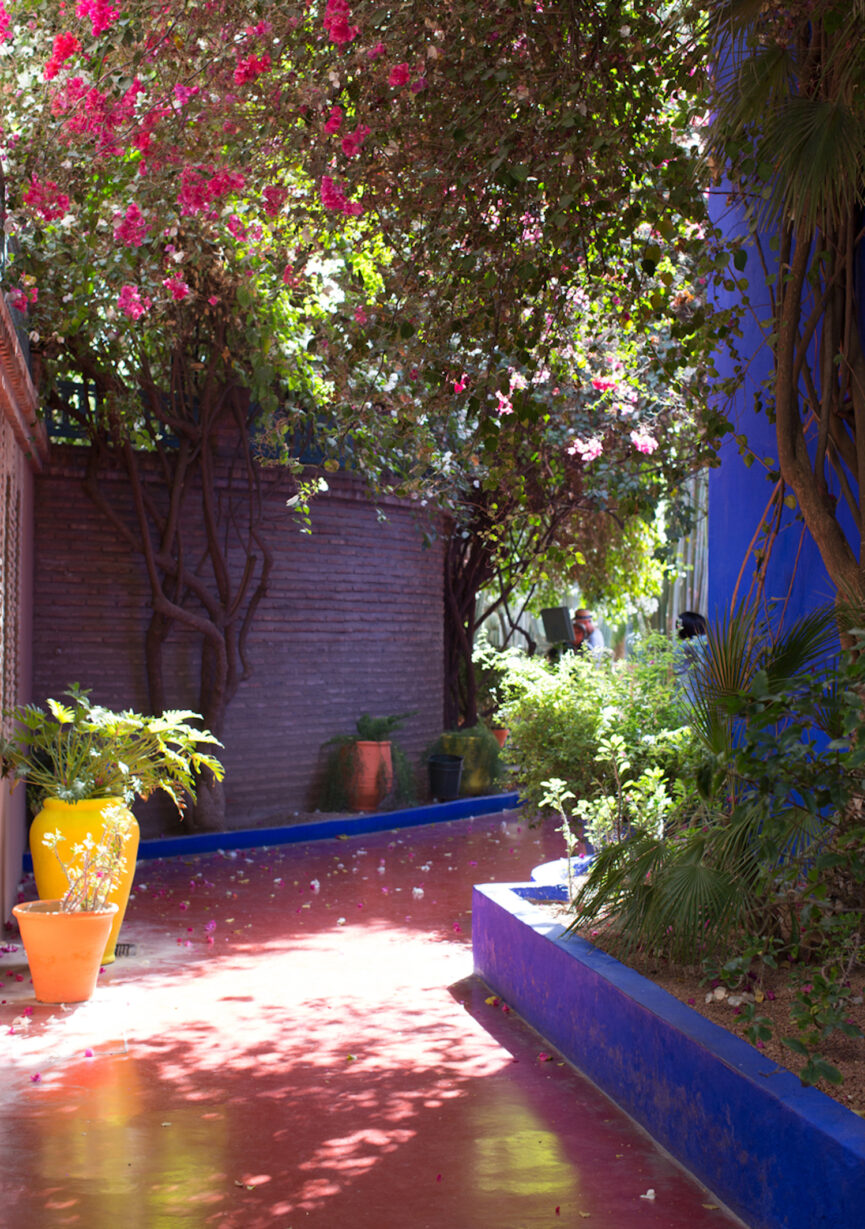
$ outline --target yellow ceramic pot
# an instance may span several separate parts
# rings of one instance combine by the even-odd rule
[[[64,835],[56,849],[66,864],[72,859],[72,848],[83,840],[89,832],[97,841],[102,831],[102,811],[109,807],[122,806],[131,819],[132,829],[125,843],[126,870],[109,895],[108,900],[118,905],[101,963],[108,964],[115,960],[115,946],[127,905],[134,876],[139,842],[139,824],[120,798],[90,799],[71,804],[54,798],[47,798],[31,826],[29,840],[37,890],[41,900],[60,899],[69,885],[53,851],[42,844],[42,839],[47,833],[59,830]]]

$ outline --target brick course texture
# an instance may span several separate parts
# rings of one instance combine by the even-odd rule
[[[259,607],[247,645],[252,671],[230,704],[224,735],[227,826],[241,828],[266,822],[291,823],[295,813],[315,809],[325,756],[322,746],[332,736],[351,733],[362,712],[380,715],[415,710],[397,737],[416,768],[423,787],[422,752],[440,732],[443,708],[443,558],[440,538],[424,545],[424,524],[413,506],[397,500],[384,501],[382,522],[360,483],[345,475],[328,476],[330,490],[312,501],[312,533],[304,535],[286,508],[289,480],[268,471],[265,484],[265,531],[275,559],[267,595]],[[111,706],[148,710],[143,637],[151,613],[144,565],[83,491],[83,450],[54,448],[48,469],[36,479],[33,698],[40,703],[75,680],[91,690],[93,700]],[[197,708],[199,644],[193,634],[175,626],[165,649],[167,702],[173,707]],[[136,805],[144,836],[178,829],[169,804]],[[112,494],[124,495],[119,475]]]

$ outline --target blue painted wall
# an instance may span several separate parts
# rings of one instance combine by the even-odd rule
[[[766,476],[766,469],[757,461],[747,468],[734,439],[727,437],[721,450],[722,465],[711,472],[709,490],[709,555],[708,618],[728,609],[752,538],[765,517],[774,484]],[[754,405],[762,382],[771,372],[771,354],[766,342],[770,309],[765,277],[755,250],[750,249],[745,272],[736,276],[747,278],[753,308],[744,321],[740,352],[747,362],[746,377],[733,405],[726,410],[737,434],[744,434],[758,457],[777,461],[774,426]],[[802,541],[803,524],[794,510],[784,507],[781,530],[774,545],[766,572],[766,598],[783,601],[791,589],[787,613],[788,619],[833,600],[835,592],[816,547],[807,530]],[[713,198],[716,221],[730,237],[741,233],[742,219],[720,190]],[[740,599],[748,594],[754,571],[753,558],[747,565],[738,589]],[[732,374],[732,360],[721,355],[718,366],[722,375]],[[739,295],[735,291],[715,296],[722,306]],[[766,256],[773,257],[766,243]]]

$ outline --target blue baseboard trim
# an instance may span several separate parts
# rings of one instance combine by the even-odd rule
[[[142,841],[138,851],[138,861],[167,857],[187,856],[218,851],[310,842],[344,836],[357,836],[391,829],[406,828],[475,816],[494,814],[520,807],[519,793],[513,792],[462,799],[387,812],[355,815],[311,823],[255,829],[244,829],[214,833],[204,833],[158,838]],[[32,872],[32,862],[29,852],[24,853],[23,868],[25,873]]]
[[[624,1109],[753,1229],[857,1229],[865,1223],[865,1120],[764,1058],[758,1051],[579,937],[564,937],[564,928],[530,904],[538,885],[477,885],[473,892],[472,935],[476,973],[530,1025]]]

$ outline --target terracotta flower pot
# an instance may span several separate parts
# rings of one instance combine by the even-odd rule
[[[507,728],[503,727],[496,727],[491,730],[498,743],[500,748],[504,747],[509,732]]]
[[[43,1003],[74,1003],[88,1000],[95,990],[103,953],[118,907],[116,903],[110,903],[104,910],[96,912],[61,912],[59,900],[41,900],[17,905],[13,909],[13,914],[18,922],[32,977],[35,997]]]
[[[391,788],[393,783],[391,743],[378,741],[356,741],[344,750],[351,761],[351,769],[348,784],[349,803],[353,809],[361,811],[374,811]]]
[[[108,964],[115,960],[115,946],[126,909],[135,872],[139,837],[139,824],[120,798],[91,799],[69,804],[55,798],[46,798],[42,809],[34,819],[30,829],[29,842],[37,890],[42,901],[62,898],[67,888],[66,878],[54,852],[41,843],[47,832],[62,831],[64,839],[58,846],[58,851],[65,863],[71,860],[73,846],[81,842],[88,832],[98,841],[103,826],[102,813],[107,807],[120,806],[127,810],[133,829],[125,844],[126,870],[107,898],[118,905],[112,924],[101,963]]]

